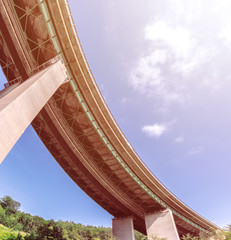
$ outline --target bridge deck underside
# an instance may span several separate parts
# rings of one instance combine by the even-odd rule
[[[76,95],[71,82],[62,85],[56,92],[31,124],[49,151],[60,165],[76,184],[101,206],[115,217],[133,217],[135,229],[146,234],[144,218],[145,214],[156,212],[165,208],[157,201],[141,186],[121,164],[100,136]],[[99,112],[97,104],[90,97],[90,90],[98,96],[93,81],[88,88],[84,79],[92,78],[87,68],[79,45],[76,38],[69,39],[63,21],[71,25],[68,12],[64,1],[59,1],[60,7],[59,9],[55,0],[47,1],[48,11],[56,25],[52,26],[56,35],[52,36],[47,28],[47,24],[41,11],[41,4],[34,0],[26,1],[22,0],[10,1],[3,0],[1,8],[1,15],[8,15],[4,22],[8,30],[8,34],[0,34],[1,65],[9,81],[16,79],[24,73],[23,78],[32,74],[35,68],[59,54],[61,54],[66,65],[73,77],[72,81],[76,84],[84,99],[88,104],[103,130],[104,134],[108,136],[113,146],[118,152],[129,168],[136,171],[137,166],[132,163],[128,154],[117,142],[110,132],[110,128],[103,125],[113,125],[113,119],[105,120],[103,114]],[[174,215],[177,227],[181,236],[186,233],[199,234],[200,230],[178,216]],[[150,189],[165,202],[170,203],[172,208],[177,210],[179,206],[175,202],[170,202],[171,195],[168,191],[165,195],[160,192],[157,184],[150,184]],[[16,51],[22,59],[15,61],[15,55],[10,52],[7,43],[10,39],[16,46]],[[192,216],[186,211],[187,217],[198,223],[196,216]],[[200,227],[209,230],[208,224],[201,221]],[[54,39],[59,42],[60,52],[57,52],[57,47],[54,43]],[[13,23],[14,29],[10,29],[8,21]],[[135,156],[131,149],[127,151]],[[14,38],[9,34],[14,31]],[[62,17],[60,8],[64,13]],[[103,123],[107,120],[107,124]]]

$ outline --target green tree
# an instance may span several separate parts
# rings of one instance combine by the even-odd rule
[[[6,217],[5,209],[1,207],[1,204],[0,207],[0,223],[4,225],[6,225],[5,222],[6,224],[7,215]]]
[[[5,196],[1,198],[0,203],[1,207],[5,209],[6,210],[6,214],[13,214],[17,212],[15,211],[18,211],[21,205],[20,203],[14,200],[9,196]]]
[[[231,224],[229,225],[225,228],[224,233],[223,231],[226,240],[231,240]]]
[[[51,220],[49,221],[38,228],[38,240],[43,239],[49,239],[62,240],[66,240],[63,236],[62,228],[57,225],[54,221],[55,220]]]
[[[33,232],[32,233],[25,236],[24,239],[27,240],[37,240],[38,238],[38,234],[37,234]]]
[[[203,233],[198,236],[193,236],[189,234],[186,235],[181,239],[186,240],[228,240],[228,239],[225,234],[225,231],[221,230],[217,230],[219,231],[215,231],[208,233]],[[227,232],[228,234],[228,231]]]

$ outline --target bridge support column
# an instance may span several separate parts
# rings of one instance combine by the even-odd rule
[[[62,83],[67,79],[66,69],[63,63],[62,64],[60,59],[59,61],[39,72],[34,75],[0,99],[0,163],[1,163],[22,134],[35,117]]]
[[[134,236],[134,232],[133,219],[131,218],[114,218],[112,221],[112,230],[113,236],[114,236],[116,240],[135,240]]]
[[[151,214],[145,216],[145,221],[148,238],[148,240],[156,239],[154,238],[156,237],[161,238],[165,238],[168,240],[180,240],[175,223],[172,212],[172,211],[168,209],[157,213]]]

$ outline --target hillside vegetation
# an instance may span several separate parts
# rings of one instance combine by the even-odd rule
[[[4,226],[5,225],[0,224],[0,239],[2,240],[17,239],[23,239],[23,236],[25,236],[25,233],[17,231],[15,231]]]
[[[112,240],[111,228],[89,226],[85,226],[81,224],[77,224],[73,222],[63,221],[46,220],[41,217],[37,216],[33,216],[27,213],[20,211],[21,204],[13,199],[9,196],[5,196],[0,199],[0,239],[3,240],[59,240]],[[212,238],[207,236],[194,237],[189,235],[185,236],[183,240],[207,240],[211,239],[218,240],[231,240],[231,225],[229,225],[226,230],[223,230],[217,234],[215,234]],[[146,240],[147,237],[135,231],[135,240]],[[152,239],[158,240],[157,236]]]
[[[33,216],[27,213],[20,211],[21,204],[13,199],[9,196],[5,196],[0,199],[0,225],[0,240],[4,239],[11,240],[15,239],[30,240],[46,240],[50,239],[61,240],[111,240],[112,238],[111,228],[89,226],[85,226],[81,224],[77,224],[73,222],[63,221],[46,220],[41,217],[37,216]],[[137,232],[136,233],[136,240],[142,240],[146,239],[145,236]]]

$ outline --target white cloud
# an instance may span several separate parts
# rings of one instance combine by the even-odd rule
[[[171,0],[171,3],[174,9],[173,10],[174,15],[177,16],[186,23],[192,23],[198,19],[202,13],[203,3],[204,0],[196,0],[198,1],[192,0],[183,1],[181,0]]]
[[[123,104],[128,102],[130,100],[128,98],[124,97],[123,97],[121,101]]]
[[[157,21],[152,24],[147,25],[145,29],[145,39],[157,42],[159,41],[159,43],[164,44],[168,47],[171,47],[177,57],[184,57],[188,56],[190,50],[194,44],[194,40],[191,35],[190,31],[184,27],[180,26],[176,27],[172,27],[168,25],[165,21]]]
[[[186,140],[182,137],[177,137],[175,140],[176,143],[181,143],[185,141]]]
[[[164,74],[165,69],[167,68],[169,57],[166,50],[158,49],[145,56],[141,57],[138,61],[137,65],[131,70],[129,79],[131,84],[136,90],[149,96],[155,96],[160,97],[167,102],[173,101],[174,102],[178,101],[178,102],[182,101],[183,97],[180,90],[181,86],[180,84],[176,84],[175,79],[170,78],[166,78]]]
[[[231,30],[231,24],[229,23],[225,25],[221,31],[219,35],[219,37],[228,48],[231,48],[231,33],[230,28]]]
[[[189,155],[193,155],[198,154],[204,151],[204,148],[200,146],[192,148],[189,152]]]
[[[201,46],[199,43],[199,37],[187,27],[179,25],[178,26],[174,26],[165,21],[157,21],[153,23],[146,26],[145,31],[145,39],[153,42],[154,46],[159,46],[163,47],[168,50],[169,53],[172,57],[172,61],[169,66],[171,70],[175,71],[182,74],[187,74],[191,73],[200,65],[204,62],[208,60],[208,56],[211,55],[211,51],[210,47]]]
[[[154,137],[158,138],[159,137],[167,131],[167,125],[162,123],[161,124],[155,123],[156,124],[144,126],[142,129],[142,131],[148,135],[150,137]]]
[[[164,83],[162,79],[160,65],[165,63],[167,59],[167,55],[166,51],[161,50],[158,50],[154,51],[149,55],[140,58],[137,65],[130,74],[131,84],[132,82],[133,87],[143,93],[153,94],[153,90],[156,94],[161,93],[161,95],[164,88],[163,83],[164,85]]]
[[[172,64],[172,68],[174,71],[179,73],[183,75],[183,77],[184,77],[192,73],[198,69],[200,68],[200,66],[209,61],[214,54],[214,49],[210,46],[204,47],[206,46],[199,46],[199,43],[196,44],[198,45],[196,45],[189,50],[188,48],[188,52],[187,55],[183,56],[183,55],[180,57],[175,59],[175,63]]]
[[[180,25],[178,26],[174,26],[167,21],[157,20],[155,22],[147,25],[144,30],[146,42],[150,44],[150,49],[147,54],[139,58],[130,71],[129,79],[132,86],[141,93],[151,96],[161,97],[161,99],[168,103],[173,102],[183,102],[189,97],[190,93],[188,90],[191,82],[187,79],[190,77],[192,81],[198,81],[198,84],[193,83],[195,87],[200,87],[199,83],[203,80],[197,77],[192,78],[191,75],[202,66],[205,62],[209,62],[214,52],[210,46],[205,46],[199,43],[199,37],[191,32],[190,29]]]

